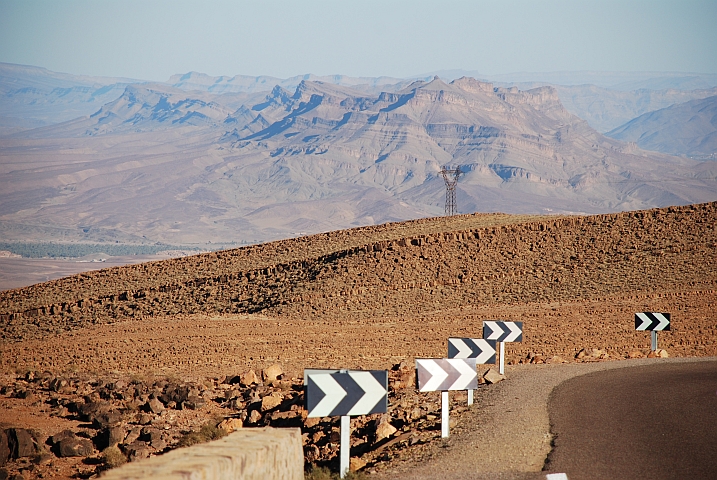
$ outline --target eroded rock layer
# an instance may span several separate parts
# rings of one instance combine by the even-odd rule
[[[6,341],[38,338],[78,327],[148,317],[194,314],[260,313],[274,317],[362,319],[383,315],[422,315],[440,308],[454,308],[464,305],[505,305],[530,302],[590,300],[628,291],[647,296],[681,287],[712,293],[717,283],[717,203],[583,217],[521,217],[474,215],[433,219],[342,231],[244,248],[87,273],[0,294],[1,333]]]

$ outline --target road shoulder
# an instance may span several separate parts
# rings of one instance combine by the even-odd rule
[[[664,363],[714,361],[715,357],[696,358],[645,359],[558,365],[531,365],[508,367],[507,380],[477,391],[475,404],[452,431],[449,440],[437,439],[417,454],[397,459],[375,474],[371,478],[434,479],[442,478],[463,479],[544,479],[546,475],[542,471],[546,459],[551,450],[552,437],[548,412],[548,402],[553,389],[568,379],[598,371]]]

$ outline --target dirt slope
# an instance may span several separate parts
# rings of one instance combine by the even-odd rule
[[[632,316],[637,310],[667,311],[673,314],[673,332],[663,334],[661,344],[675,355],[717,355],[715,289],[717,282],[717,203],[589,217],[513,217],[505,215],[474,215],[431,219],[335,232],[252,247],[91,272],[0,294],[3,367],[118,369],[172,371],[198,368],[206,373],[241,363],[260,365],[277,358],[300,371],[308,363],[335,364],[338,357],[351,366],[386,367],[386,359],[442,354],[447,335],[479,335],[482,318],[510,318],[525,321],[526,341],[507,350],[514,362],[530,353],[570,356],[583,347],[605,348],[613,356],[624,357],[630,350],[647,344],[646,334],[633,331]],[[136,349],[114,339],[129,336]]]

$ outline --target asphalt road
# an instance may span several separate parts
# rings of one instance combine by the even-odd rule
[[[553,449],[546,464],[547,472],[565,472],[570,480],[591,479],[717,479],[717,361],[694,363],[670,363],[602,371],[569,379],[553,390],[548,403],[551,431],[555,436]]]

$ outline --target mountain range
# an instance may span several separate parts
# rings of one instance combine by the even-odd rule
[[[594,128],[603,133],[614,129],[642,114],[691,100],[717,95],[717,75],[676,72],[576,72],[520,73],[500,75],[486,75],[476,71],[445,70],[403,79],[391,77],[353,77],[342,75],[319,76],[308,74],[283,79],[269,76],[212,76],[197,72],[174,75],[161,84],[189,91],[202,91],[215,94],[230,93],[254,93],[269,92],[276,86],[292,91],[303,81],[314,81],[345,86],[370,94],[399,91],[415,80],[429,81],[436,75],[448,82],[464,76],[472,77],[499,87],[517,87],[524,90],[545,86],[555,87],[561,100],[567,110],[585,120]],[[58,123],[94,113],[103,105],[118,98],[127,85],[152,83],[143,80],[123,78],[83,76],[54,72],[39,67],[0,63],[0,136]]]
[[[686,155],[699,158],[710,158],[714,160],[717,153],[717,95],[702,99],[698,99],[674,105],[655,111],[646,113],[606,134],[613,138],[629,142],[634,142],[642,148],[677,155]]]
[[[459,166],[464,173],[458,184],[459,212],[492,211],[519,213],[606,212],[709,201],[717,198],[717,163],[676,157],[642,150],[636,145],[606,137],[564,107],[557,87],[544,86],[527,90],[496,85],[466,77],[447,82],[437,77],[420,80],[328,78],[329,82],[296,78],[261,91],[275,80],[265,77],[212,77],[193,73],[155,84],[107,78],[88,87],[85,109],[101,101],[102,92],[122,88],[122,94],[87,115],[29,130],[8,132],[0,141],[0,235],[7,240],[44,240],[189,243],[220,242],[251,243],[321,231],[443,214],[445,187],[439,171],[442,165]],[[48,112],[58,105],[49,100],[41,106]],[[18,103],[17,111],[32,106]]]

